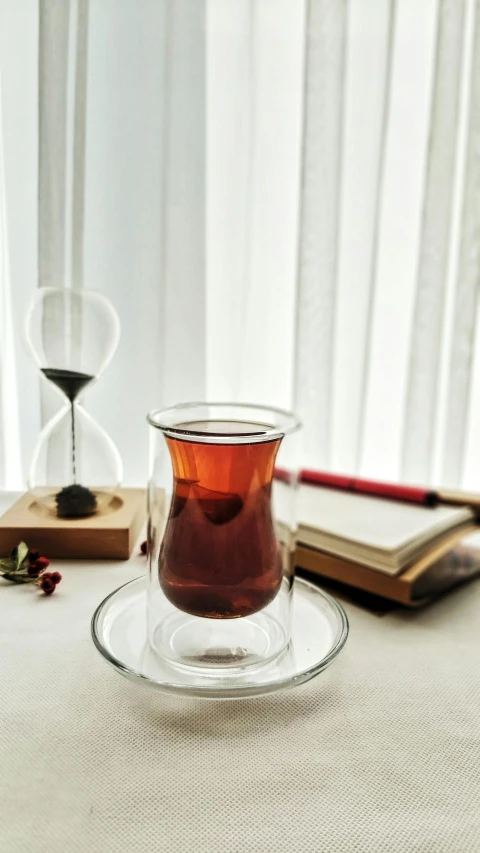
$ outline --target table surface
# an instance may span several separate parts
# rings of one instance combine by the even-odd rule
[[[64,578],[55,595],[47,599],[29,586],[17,586],[0,580],[0,850],[4,853],[159,853],[245,853],[321,853],[407,853],[479,853],[480,845],[480,581],[474,581],[420,612],[397,610],[381,617],[347,604],[351,635],[343,652],[330,669],[309,684],[283,694],[235,702],[210,702],[168,697],[130,683],[109,668],[96,651],[90,639],[90,618],[97,604],[112,590],[145,571],[145,558],[135,557],[128,562],[54,562]],[[10,496],[2,495],[0,509],[5,508]]]

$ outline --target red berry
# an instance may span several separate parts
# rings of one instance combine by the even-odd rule
[[[39,569],[37,569],[35,564],[32,564],[28,567],[27,572],[30,577],[38,577],[39,573]]]
[[[60,582],[62,579],[62,575],[57,571],[56,571],[51,574],[51,578],[54,582],[56,584],[60,583]]]
[[[40,554],[38,550],[30,550],[28,555],[30,564],[34,563],[40,558]]]
[[[142,542],[140,548],[141,552],[143,555],[147,555],[148,553],[148,543],[146,540]]]
[[[50,595],[54,592],[56,587],[55,583],[51,577],[42,577],[40,581],[40,586],[45,595]]]
[[[48,558],[44,557],[39,557],[34,564],[36,568],[40,572],[44,571],[50,564],[50,562]]]

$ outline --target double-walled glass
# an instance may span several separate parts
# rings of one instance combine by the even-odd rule
[[[148,637],[154,651],[174,666],[201,669],[206,676],[237,675],[268,663],[289,648],[296,521],[297,468],[296,437],[299,423],[294,415],[277,409],[250,405],[192,403],[150,413],[151,452],[149,491],[149,560]]]

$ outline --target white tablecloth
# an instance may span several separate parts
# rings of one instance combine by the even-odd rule
[[[477,853],[480,849],[480,582],[474,582],[419,613],[396,611],[380,618],[347,604],[351,633],[342,655],[330,669],[308,685],[280,695],[237,702],[180,701],[132,685],[105,665],[90,641],[90,619],[95,606],[109,591],[145,571],[142,557],[126,563],[54,563],[65,577],[54,596],[47,598],[29,588],[0,582],[0,850],[4,853],[191,853],[377,853]]]

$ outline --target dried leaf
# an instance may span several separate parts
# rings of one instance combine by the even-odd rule
[[[28,547],[26,543],[22,541],[17,547],[16,552],[17,550],[16,559],[16,567],[17,571],[21,569],[23,564],[25,560],[28,556]]]
[[[0,576],[5,578],[7,580],[19,584],[32,582],[33,579],[27,575],[21,574],[15,571],[13,572],[1,572]]]

